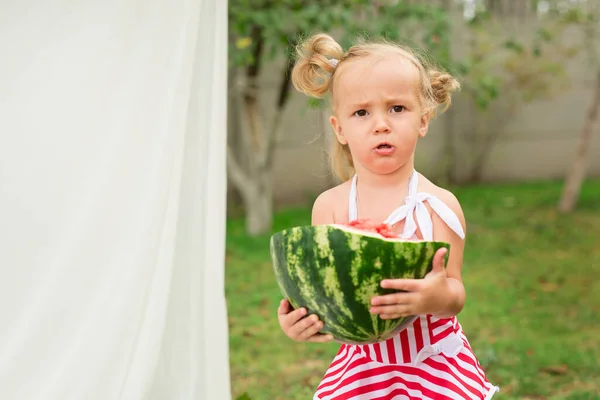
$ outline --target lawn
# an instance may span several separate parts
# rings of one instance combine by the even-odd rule
[[[498,399],[600,399],[600,181],[588,181],[584,186],[577,211],[571,215],[558,215],[554,209],[562,186],[555,182],[457,188],[454,192],[461,202],[467,219],[468,231],[463,274],[468,303],[458,317],[490,380],[502,388]],[[336,343],[320,344],[294,343],[280,331],[276,316],[277,305],[281,297],[273,276],[268,251],[268,236],[250,239],[244,235],[243,220],[230,220],[228,224],[226,270],[226,290],[229,318],[231,381],[234,398],[247,394],[252,400],[308,400],[338,348]],[[282,210],[276,215],[274,231],[291,226],[310,224],[310,205],[303,209]]]

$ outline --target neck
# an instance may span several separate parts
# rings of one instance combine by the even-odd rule
[[[356,165],[356,172],[358,176],[360,184],[363,188],[382,189],[388,189],[397,190],[399,186],[402,187],[408,187],[408,183],[414,171],[414,164],[413,160],[411,160],[393,172],[388,174],[381,174],[375,173],[359,165]]]

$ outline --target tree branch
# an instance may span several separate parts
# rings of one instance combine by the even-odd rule
[[[252,60],[246,69],[246,80],[242,94],[244,101],[244,107],[253,140],[253,145],[252,150],[258,150],[261,146],[261,139],[264,139],[263,128],[260,123],[261,119],[259,105],[259,88],[258,79],[260,74],[264,45],[263,28],[255,24],[251,30],[251,36],[253,45],[252,56]]]
[[[515,104],[510,102],[506,103],[496,103],[496,106],[500,109],[496,112],[490,109],[491,121],[487,125],[494,128],[486,129],[479,128],[477,132],[485,132],[480,139],[483,141],[476,144],[475,158],[471,166],[470,179],[470,183],[476,183],[480,181],[484,170],[485,162],[488,159],[493,147],[498,141],[500,136],[504,133],[509,121],[511,121],[516,111]],[[502,116],[495,119],[494,116]]]
[[[251,30],[250,36],[252,41],[253,46],[252,57],[252,61],[246,70],[247,77],[254,78],[259,75],[261,66],[261,61],[263,50],[264,44],[263,31],[261,26],[254,25]]]
[[[291,74],[293,66],[293,57],[291,52],[289,52],[286,61],[286,65],[284,66],[283,77],[281,82],[277,104],[274,118],[269,130],[265,132],[265,141],[262,146],[259,160],[259,164],[261,167],[268,168],[272,165],[273,155],[276,144],[281,134],[281,128],[283,117],[283,112],[288,101],[291,87]]]
[[[592,140],[593,128],[600,112],[600,70],[598,70],[596,80],[596,86],[591,103],[589,104],[581,135],[572,162],[565,180],[561,197],[558,208],[561,213],[567,213],[573,211],[580,194],[582,184],[585,178],[585,174],[586,170],[590,144]]]
[[[246,103],[247,99],[244,95],[246,83],[245,81],[240,88],[240,84],[236,84],[233,92],[234,100],[238,110],[242,110],[241,116],[246,113],[246,117],[239,126],[240,128],[241,151],[243,152],[244,156],[243,160],[237,160],[237,163],[241,170],[251,172],[246,175],[253,175],[253,171],[255,171],[257,165],[252,138],[254,134],[253,128],[251,123],[253,116],[248,115],[249,111]]]
[[[236,159],[235,153],[229,144],[227,144],[227,171],[229,176],[233,183],[243,196],[246,196],[246,183],[249,179],[248,175],[244,171]]]

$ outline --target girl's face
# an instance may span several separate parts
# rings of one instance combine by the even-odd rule
[[[409,162],[413,163],[413,156],[418,138],[426,136],[430,115],[422,115],[422,111],[416,91],[419,77],[417,69],[410,62],[399,55],[391,54],[383,57],[370,57],[346,61],[336,73],[334,85],[335,114],[329,119],[339,142],[349,147],[356,170],[363,168],[378,174],[390,174]]]

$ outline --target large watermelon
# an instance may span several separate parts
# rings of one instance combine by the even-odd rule
[[[381,319],[378,315],[369,313],[371,297],[394,292],[380,287],[380,281],[385,278],[422,278],[431,270],[434,253],[442,247],[450,248],[449,243],[428,241],[409,241],[401,239],[383,224],[375,225],[360,221],[345,225],[337,224],[293,227],[274,234],[270,241],[270,253],[277,282],[283,295],[294,308],[305,307],[309,314],[317,314],[324,324],[321,332],[332,334],[336,341],[349,344],[363,344],[379,342],[388,339],[414,321],[415,316],[390,320]]]

